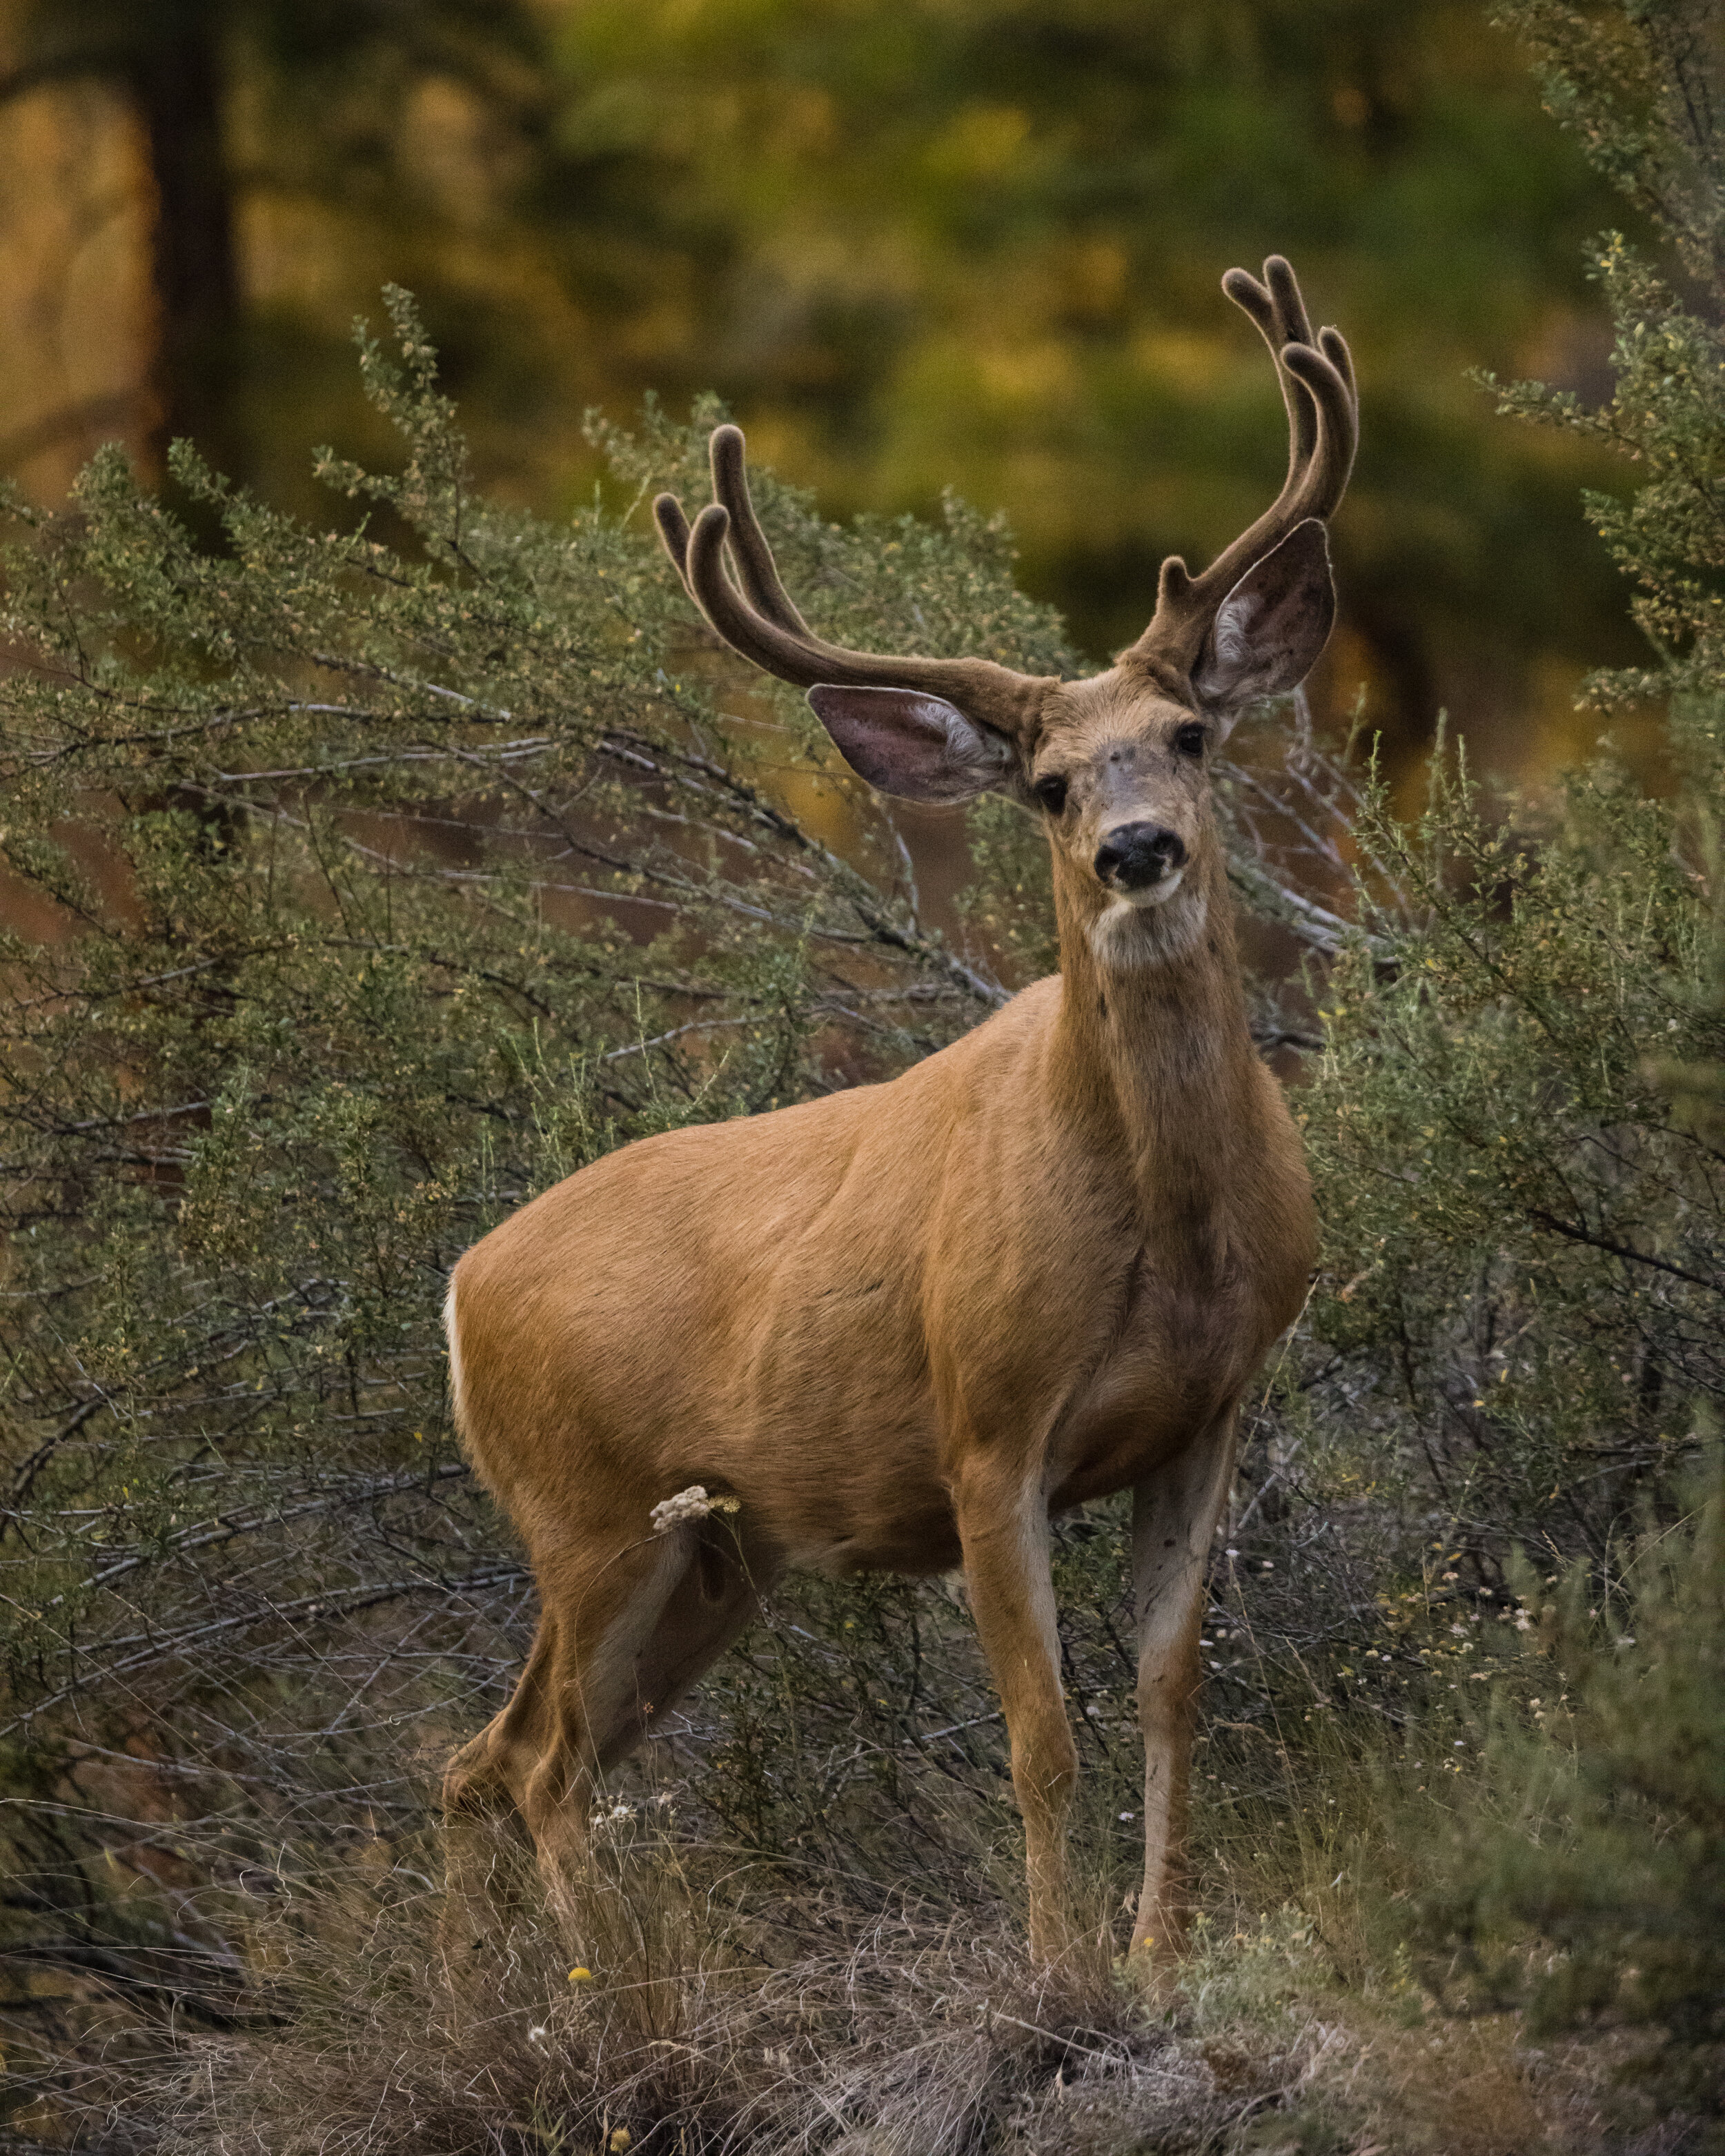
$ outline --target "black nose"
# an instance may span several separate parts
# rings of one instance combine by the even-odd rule
[[[1169,873],[1184,865],[1188,853],[1182,839],[1173,830],[1145,821],[1119,825],[1109,832],[1095,858],[1095,870],[1100,880],[1128,891],[1148,888]]]

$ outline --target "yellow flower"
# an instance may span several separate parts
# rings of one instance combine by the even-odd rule
[[[626,2128],[619,2127],[612,2132],[608,2139],[608,2146],[613,2156],[623,2156],[631,2145],[633,2137]]]
[[[572,1984],[593,1981],[593,1972],[585,1966],[572,1968],[568,1974],[568,1981]]]

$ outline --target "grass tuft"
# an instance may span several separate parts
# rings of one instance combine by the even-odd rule
[[[963,1918],[905,1893],[866,1917],[782,1868],[681,1849],[669,1835],[641,1831],[626,1848],[601,1853],[557,1922],[535,1897],[519,1855],[501,1851],[499,1871],[515,1870],[513,1913],[477,1946],[448,1946],[440,1900],[398,1880],[356,1893],[327,1880],[300,1888],[254,1943],[254,1961],[275,1970],[251,2029],[196,2039],[128,2096],[132,2129],[162,2156],[538,2156],[566,2150],[636,2156],[740,2150],[951,2156],[983,2148],[1209,2148],[1285,2092],[1300,2072],[1298,2050],[1217,2070],[1199,2035],[1095,1954],[1061,1970],[1031,1967],[1014,1913],[1002,1905]]]

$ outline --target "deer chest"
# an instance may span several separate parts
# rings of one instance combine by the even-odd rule
[[[1132,1485],[1228,1414],[1298,1301],[1287,1283],[1266,1284],[1235,1270],[1216,1278],[1183,1276],[1141,1252],[1115,1322],[1092,1365],[1075,1384],[1050,1430],[1046,1482],[1056,1510]]]

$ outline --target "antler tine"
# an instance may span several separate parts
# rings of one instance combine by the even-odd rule
[[[732,518],[728,537],[732,560],[739,571],[749,603],[768,621],[794,636],[808,636],[808,626],[784,589],[752,505],[747,478],[744,438],[740,429],[728,424],[716,429],[710,440],[710,459],[715,496]],[[652,508],[663,543],[691,598],[696,596],[688,570],[691,528],[678,498],[666,491],[655,498]]]
[[[665,493],[656,498],[653,509],[661,537],[690,594],[721,639],[761,670],[804,689],[820,685],[924,689],[956,702],[974,718],[1010,735],[1022,729],[1040,704],[1045,684],[987,660],[935,659],[864,653],[832,644],[814,634],[786,594],[748,495],[742,433],[728,424],[716,430],[710,446],[716,501],[701,511],[691,527],[675,497]],[[740,593],[727,571],[726,552],[736,563],[743,588]]]
[[[716,502],[701,511],[691,529],[685,568],[691,593],[713,628],[727,644],[762,670],[803,688],[833,676],[821,671],[814,642],[805,632],[793,631],[756,611],[735,588],[726,571],[725,555],[732,526],[730,511]]]
[[[1296,279],[1286,259],[1274,255],[1265,262],[1263,282],[1237,268],[1222,280],[1224,293],[1251,318],[1271,352],[1289,420],[1290,450],[1287,474],[1276,502],[1195,578],[1178,556],[1163,562],[1155,616],[1132,651],[1142,656],[1155,652],[1183,665],[1194,659],[1215,609],[1237,581],[1303,521],[1328,518],[1345,492],[1358,439],[1357,399],[1351,354],[1338,331],[1327,326],[1314,336]]]
[[[1224,294],[1252,319],[1263,337],[1275,366],[1289,421],[1290,441],[1288,481],[1296,480],[1316,444],[1317,423],[1315,408],[1304,387],[1280,364],[1282,350],[1291,343],[1311,344],[1312,335],[1303,300],[1290,265],[1280,256],[1266,260],[1263,283],[1240,269],[1230,270],[1221,280]]]
[[[744,593],[755,610],[793,635],[806,637],[810,634],[806,623],[784,589],[770,550],[754,511],[747,475],[744,435],[734,424],[716,428],[710,440],[710,459],[716,500],[728,511],[731,519],[729,538],[732,557],[740,572]]]
[[[1342,334],[1332,326],[1326,326],[1319,331],[1318,347],[1342,375],[1357,405],[1358,396],[1350,349]]]
[[[1285,371],[1296,375],[1311,393],[1318,412],[1319,439],[1289,511],[1293,521],[1312,517],[1327,520],[1339,505],[1347,488],[1358,444],[1358,410],[1350,354],[1339,334],[1332,330],[1323,332],[1340,351],[1341,364],[1326,352],[1305,345],[1290,345],[1282,355]]]
[[[692,598],[694,595],[689,580],[687,560],[691,538],[691,527],[679,499],[667,491],[656,496],[652,506],[655,520],[663,544],[685,588]]]

